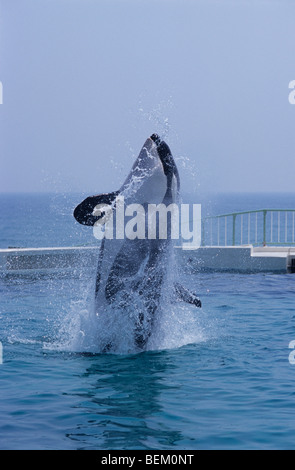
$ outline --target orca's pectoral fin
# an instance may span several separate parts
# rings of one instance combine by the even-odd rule
[[[94,212],[95,207],[101,204],[104,205],[111,205],[114,201],[116,197],[119,193],[119,191],[114,191],[116,192],[102,194],[88,197],[79,204],[74,210],[73,214],[75,218],[79,223],[83,225],[92,226],[104,216],[104,212],[99,216],[93,215],[93,210]]]
[[[201,308],[202,306],[201,300],[198,298],[196,294],[192,293],[187,289],[182,286],[181,284],[177,283],[174,284],[176,297],[180,300],[196,306],[196,307]]]

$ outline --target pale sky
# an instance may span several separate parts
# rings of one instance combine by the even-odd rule
[[[156,131],[167,141],[178,164],[183,191],[293,191],[295,170],[295,106],[289,103],[289,82],[295,79],[294,45],[295,41],[295,2],[291,0],[19,0],[0,0],[0,80],[3,85],[3,102],[0,106],[0,192],[30,191],[81,191],[91,194],[116,190],[125,178],[145,139]]]

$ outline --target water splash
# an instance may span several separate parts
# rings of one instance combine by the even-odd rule
[[[173,102],[171,97],[165,100],[161,100],[155,105],[151,109],[150,105],[145,105],[143,102],[143,97],[139,100],[138,115],[139,121],[141,121],[145,127],[151,128],[152,133],[156,131],[159,136],[164,140],[168,139],[172,135],[173,129],[169,115],[174,106]]]
[[[135,291],[132,295],[132,303],[128,302],[128,308],[121,308],[116,305],[102,305],[95,309],[94,282],[85,281],[84,277],[85,273],[81,272],[80,292],[75,294],[76,300],[72,300],[68,307],[61,307],[58,320],[55,324],[55,339],[49,343],[44,343],[45,349],[79,353],[104,353],[127,354],[140,352],[135,340],[135,334],[139,313],[143,307],[141,298]],[[153,326],[151,335],[147,341],[146,351],[177,348],[188,344],[206,341],[207,335],[203,320],[204,311],[195,307],[173,299],[173,295],[171,290],[175,272],[172,268],[168,274],[158,308],[153,319]],[[112,345],[108,349],[106,345]],[[73,288],[78,285],[74,283]]]

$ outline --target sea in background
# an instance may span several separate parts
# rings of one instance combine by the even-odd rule
[[[0,194],[0,248],[17,247],[29,248],[34,247],[48,247],[97,245],[97,241],[93,235],[93,229],[78,224],[73,217],[73,209],[89,194],[73,193],[58,193],[50,194],[44,193],[34,194]],[[264,209],[295,209],[295,193],[271,194],[267,193],[258,194],[252,193],[248,194],[238,193],[210,194],[183,194],[182,195],[182,203],[201,204],[202,217],[217,215],[234,212]]]
[[[3,346],[3,362],[0,366],[0,449],[154,449],[158,450],[213,449],[293,449],[295,445],[295,366],[289,363],[289,343],[295,339],[295,274],[259,274],[215,273],[182,274],[182,282],[199,294],[203,304],[202,309],[176,307],[175,311],[165,313],[165,335],[148,351],[141,353],[98,354],[71,350],[73,335],[85,333],[81,319],[86,317],[93,294],[93,280],[95,273],[92,269],[76,269],[71,273],[64,273],[61,265],[60,272],[0,273],[0,340]],[[79,226],[72,217],[73,209],[86,195],[76,194],[0,194],[0,248],[97,245],[91,228]],[[201,203],[203,216],[264,208],[295,209],[295,194],[246,194],[184,195],[184,202]]]

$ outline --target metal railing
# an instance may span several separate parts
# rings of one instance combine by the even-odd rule
[[[295,209],[260,209],[262,210],[247,211],[202,218],[202,246],[241,246],[245,245],[264,246],[268,245],[277,246],[290,246],[295,245]]]

